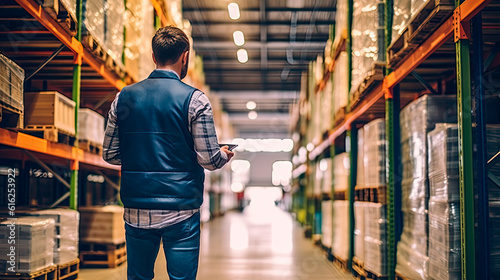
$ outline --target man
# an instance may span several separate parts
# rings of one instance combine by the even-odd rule
[[[128,262],[127,274],[129,280],[154,279],[154,266],[161,240],[167,262],[167,270],[171,280],[195,280],[197,274],[199,254],[200,232],[200,217],[199,210],[203,200],[204,168],[214,170],[223,167],[234,155],[227,146],[219,148],[213,120],[212,110],[208,98],[200,91],[181,82],[187,73],[189,54],[189,39],[183,31],[174,27],[165,27],[158,30],[152,40],[153,59],[157,67],[147,79],[124,88],[116,97],[111,106],[104,140],[103,159],[109,163],[122,166],[120,196],[125,208],[124,213]]]

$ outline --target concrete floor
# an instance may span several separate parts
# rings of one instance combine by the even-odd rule
[[[204,224],[202,228],[200,262],[198,280],[251,280],[255,279],[264,280],[298,280],[355,279],[349,274],[341,271],[325,258],[324,252],[319,248],[313,245],[311,240],[305,238],[302,230],[289,214],[273,206],[251,205],[242,213],[231,212],[222,217]],[[81,269],[79,280],[126,280],[126,263],[116,269]],[[161,249],[156,263],[155,280],[164,280],[168,279],[166,272],[166,262]]]

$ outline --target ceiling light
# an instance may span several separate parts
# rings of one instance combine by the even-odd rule
[[[231,3],[229,4],[228,5],[229,17],[234,20],[236,20],[240,18],[240,14],[239,7],[237,3]]]
[[[253,101],[248,101],[246,104],[246,108],[249,110],[253,110],[256,109],[256,103]]]
[[[258,117],[258,113],[255,111],[250,111],[248,114],[248,118],[252,120],[254,120]]]
[[[244,35],[242,31],[236,31],[233,33],[233,37],[235,45],[240,46],[244,45],[245,43]]]
[[[239,62],[242,63],[246,63],[248,60],[248,54],[246,50],[244,49],[239,49],[237,52],[237,57]]]

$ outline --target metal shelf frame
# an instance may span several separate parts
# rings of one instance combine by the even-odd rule
[[[353,142],[356,128],[355,123],[373,106],[383,98],[385,102],[386,136],[387,142],[387,163],[388,266],[388,279],[395,279],[396,249],[402,229],[401,204],[401,177],[399,135],[400,83],[449,40],[454,38],[456,59],[455,73],[457,78],[457,100],[459,136],[460,199],[461,213],[462,264],[462,279],[488,279],[488,271],[489,263],[487,226],[488,208],[487,188],[480,189],[478,210],[481,217],[479,223],[479,238],[475,238],[474,217],[475,213],[473,183],[473,167],[480,166],[479,171],[484,171],[482,177],[483,187],[488,179],[486,175],[486,159],[483,144],[485,140],[484,119],[484,88],[482,84],[482,74],[493,60],[497,66],[497,52],[492,52],[483,66],[481,11],[493,0],[456,0],[456,7],[451,17],[446,20],[393,70],[388,70],[382,82],[367,94],[353,110],[349,110],[342,122],[328,132],[328,137],[309,153],[308,160],[313,162],[330,147],[334,146],[335,140],[346,132],[350,136],[351,170],[356,170],[356,155],[352,154],[358,142]],[[482,155],[473,166],[472,104],[472,97],[476,98],[476,121],[479,127],[476,131],[476,140]],[[392,31],[393,0],[385,0],[386,49],[389,45]],[[348,33],[346,48],[348,52],[348,73],[351,74],[351,56],[352,44],[349,31],[352,23],[352,0],[348,0]],[[351,229],[349,238],[350,250],[348,263],[351,268],[353,247],[353,234]],[[476,84],[474,97],[472,93],[472,65],[474,69]],[[469,39],[473,39],[473,49],[472,62],[469,47]],[[326,67],[325,79],[331,75],[332,67]],[[316,94],[320,92],[325,83],[321,82],[317,89]],[[349,193],[350,208],[354,200]],[[352,211],[350,211],[350,222],[354,219]],[[480,253],[476,257],[476,247],[480,249]],[[351,180],[350,191],[355,188]],[[356,177],[351,174],[350,179],[355,181]],[[472,36],[470,30],[471,24],[473,29]]]

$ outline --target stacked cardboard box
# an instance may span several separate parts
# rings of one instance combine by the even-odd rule
[[[347,58],[347,52],[341,52],[335,64],[333,75],[333,83],[334,87],[333,92],[333,113],[335,114],[341,109],[347,107],[348,97],[348,91]]]
[[[332,224],[332,201],[322,201],[322,231],[321,229],[322,235],[322,243],[324,247],[331,248],[332,246],[332,229],[333,231]]]
[[[355,227],[354,232],[355,237],[354,238],[354,256],[363,264],[365,260],[365,226],[366,218],[365,220],[366,205],[369,202],[365,202],[355,201],[354,204]]]
[[[6,105],[23,112],[23,85],[25,77],[24,69],[20,67],[14,62],[8,58],[1,54],[0,55],[0,104]]]
[[[104,134],[105,130],[104,117],[98,113],[90,109],[84,108],[79,109],[78,128],[78,139],[87,141],[91,142],[95,144],[102,145],[104,138]]]
[[[428,201],[429,197],[427,169],[428,155],[427,133],[434,129],[436,123],[443,122],[456,122],[456,101],[454,96],[424,96],[409,104],[402,110],[400,115],[401,137],[401,149],[403,170],[402,191],[403,232],[397,249],[397,271],[407,277],[414,279],[426,279],[428,275]]]
[[[123,217],[124,210],[123,207],[111,205],[110,206],[98,207],[80,207],[80,240],[83,242],[118,244],[125,242],[125,233]]]
[[[21,273],[31,273],[53,265],[54,237],[54,220],[50,219],[34,217],[21,217],[16,220],[13,226],[10,219],[0,222],[0,273],[6,273],[12,272]]]
[[[358,150],[357,159],[357,171],[356,176],[357,174],[356,183],[356,188],[361,188],[365,187],[364,160],[364,129],[363,127],[359,129],[358,130],[358,147],[357,152]]]

